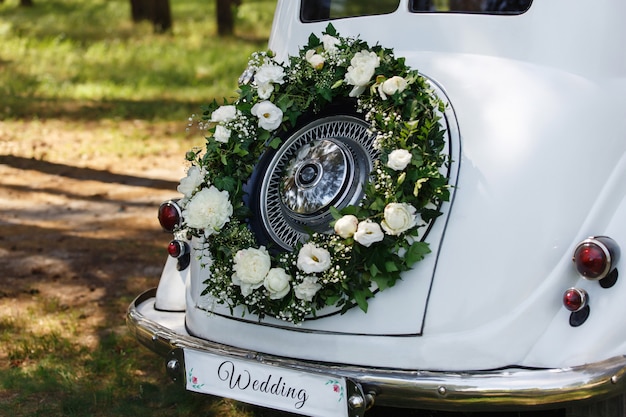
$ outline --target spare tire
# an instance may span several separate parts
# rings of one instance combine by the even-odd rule
[[[339,209],[359,203],[364,194],[364,187],[369,177],[377,152],[374,147],[375,136],[369,129],[370,125],[353,112],[345,111],[331,115],[329,110],[336,110],[335,106],[322,114],[304,120],[294,129],[285,135],[280,147],[266,151],[259,161],[247,185],[248,205],[252,213],[250,225],[259,243],[274,251],[290,251],[298,242],[302,242],[313,232],[326,233],[332,229],[329,225],[332,221],[331,206]]]

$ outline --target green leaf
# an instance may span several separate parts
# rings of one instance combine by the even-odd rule
[[[376,283],[379,289],[382,291],[388,288],[389,287],[387,278],[381,275],[376,277],[372,276],[372,281]]]
[[[309,46],[316,46],[320,44],[321,43],[320,40],[315,34],[311,33],[311,34],[309,37],[308,42]]]
[[[325,33],[331,36],[337,36],[337,32],[335,28],[332,24],[333,23],[329,23],[326,28]]]
[[[388,272],[394,272],[399,271],[399,269],[395,262],[391,261],[387,261],[385,264],[385,270]]]
[[[375,277],[380,274],[381,271],[380,270],[375,264],[372,264],[367,268],[370,273],[372,278]]]
[[[354,293],[354,298],[357,304],[362,311],[367,312],[368,308],[367,298],[367,294],[363,291],[359,291]]]
[[[278,148],[282,142],[282,139],[278,137],[275,137],[274,139],[269,142],[268,146],[272,148],[273,149],[278,149]]]
[[[423,242],[414,242],[409,248],[405,255],[405,259],[408,266],[410,266],[417,262],[422,260],[426,254],[430,253],[431,251],[427,243]]]

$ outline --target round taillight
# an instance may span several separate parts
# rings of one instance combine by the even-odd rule
[[[619,248],[616,242],[610,238],[604,236],[600,237],[591,237],[579,243],[574,252],[573,260],[576,266],[578,273],[587,279],[594,280],[600,280],[604,278],[614,269],[619,257]]]
[[[172,240],[168,245],[167,251],[169,255],[175,258],[178,258],[188,253],[189,251],[189,247],[187,243],[182,241],[176,240]]]
[[[568,311],[575,312],[582,310],[587,304],[588,302],[588,296],[586,291],[582,289],[576,288],[570,288],[566,290],[563,296],[563,304]]]
[[[182,218],[181,209],[175,201],[168,201],[161,204],[158,210],[158,218],[159,222],[164,230],[169,232],[173,232],[181,223]]]

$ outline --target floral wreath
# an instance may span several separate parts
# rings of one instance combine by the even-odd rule
[[[321,38],[311,34],[307,45],[285,63],[278,62],[271,52],[257,52],[252,55],[247,68],[239,80],[239,97],[231,104],[213,103],[205,108],[201,127],[207,131],[206,148],[190,150],[185,157],[192,164],[177,189],[185,196],[179,201],[183,220],[177,232],[197,237],[211,260],[202,266],[211,270],[202,295],[210,294],[217,303],[228,305],[232,312],[238,305],[261,319],[268,315],[294,323],[301,322],[326,306],[339,307],[343,313],[356,304],[366,313],[368,300],[374,294],[394,285],[401,275],[430,252],[419,231],[440,214],[438,207],[450,197],[446,177],[441,171],[449,161],[443,150],[445,146],[444,133],[438,119],[445,106],[433,93],[425,79],[405,65],[404,58],[395,58],[392,50],[377,45],[372,47],[360,39],[340,37],[332,25],[328,25]],[[294,129],[300,116],[321,111],[326,106],[339,100],[352,100],[357,112],[362,113],[371,133],[375,135],[374,146],[378,154],[361,202],[341,209],[331,208],[333,233],[311,233],[307,241],[297,244],[292,251],[273,254],[258,243],[248,224],[251,212],[244,202],[245,187],[261,155],[269,148],[278,149],[285,133]]]

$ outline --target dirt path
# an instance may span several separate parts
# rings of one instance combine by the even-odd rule
[[[177,196],[176,187],[178,180],[184,173],[183,155],[189,144],[184,138],[172,139],[169,135],[170,126],[161,126],[159,133],[133,122],[122,122],[112,130],[110,122],[100,122],[82,126],[58,121],[45,122],[0,122],[0,309],[20,310],[28,306],[34,297],[55,300],[61,309],[80,307],[84,317],[81,322],[87,335],[104,326],[123,326],[125,304],[129,297],[157,284],[163,262],[167,256],[165,249],[170,236],[160,230],[156,217],[157,206],[164,200]],[[122,146],[120,151],[98,151],[107,148],[114,149],[120,141],[119,134],[137,135],[141,130],[146,138],[154,134],[161,145],[147,153],[133,151],[124,156]],[[129,148],[136,145],[129,140]]]

